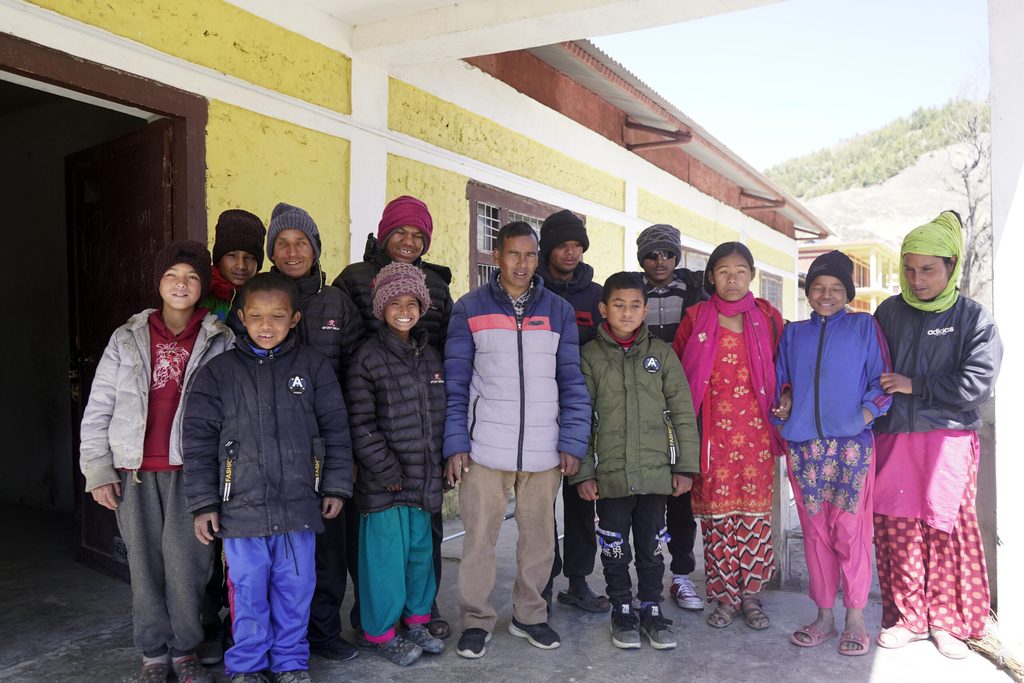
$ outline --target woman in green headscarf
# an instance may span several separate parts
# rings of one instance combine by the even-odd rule
[[[981,423],[979,409],[991,395],[1003,352],[995,324],[987,310],[959,292],[963,247],[962,224],[956,211],[944,211],[936,219],[909,232],[902,245],[902,292],[883,302],[875,314],[888,342],[893,372],[881,375],[882,388],[894,396],[890,412],[876,421],[875,544],[884,615],[878,645],[893,648],[931,637],[941,653],[953,659],[967,657],[966,639],[983,636],[990,600],[981,534],[978,527],[975,503],[979,450],[977,430]]]

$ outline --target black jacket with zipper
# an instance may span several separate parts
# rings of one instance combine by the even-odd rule
[[[381,329],[358,349],[349,368],[347,391],[350,423],[358,472],[355,489],[355,499],[360,512],[375,512],[398,506],[419,507],[429,512],[439,512],[442,501],[442,446],[446,405],[443,363],[438,350],[427,342],[427,331],[419,329],[413,331],[409,343],[405,343],[386,327]],[[395,493],[386,487],[400,483],[403,488]]]
[[[343,384],[349,359],[365,336],[358,309],[349,297],[337,288],[326,284],[326,278],[317,262],[307,277],[294,280],[300,291],[301,302],[300,306],[301,318],[295,331],[300,342],[315,349],[328,360],[339,382]],[[236,296],[227,320],[230,328],[238,335],[245,335],[244,326],[238,317],[237,312],[240,297]],[[279,272],[276,267],[271,270]]]
[[[328,361],[318,352],[298,343],[294,332],[274,351],[263,356],[254,351],[247,337],[239,337],[233,350],[223,353],[204,367],[193,384],[185,410],[183,432],[185,495],[191,512],[218,511],[222,537],[255,537],[304,530],[323,531],[319,494],[348,499],[352,492],[352,452],[348,421],[340,386]]]
[[[374,234],[369,234],[367,240],[362,261],[348,265],[331,284],[349,296],[360,312],[367,338],[383,326],[382,322],[373,315],[373,282],[379,271],[393,261],[378,244]],[[452,277],[450,268],[433,264],[417,259],[413,264],[423,270],[431,300],[429,309],[422,316],[416,328],[427,330],[429,343],[439,350],[442,356],[452,307],[452,300],[449,288]]]
[[[955,430],[974,430],[981,426],[980,408],[991,395],[1001,362],[1002,346],[993,317],[978,303],[961,295],[950,309],[936,313],[925,312],[912,307],[898,294],[881,303],[875,315],[887,340],[894,372],[912,378],[912,394],[895,393],[888,413],[876,420],[874,430],[883,433],[925,432],[938,429]]]

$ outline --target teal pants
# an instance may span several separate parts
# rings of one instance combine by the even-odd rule
[[[430,619],[430,609],[436,593],[434,574],[430,514],[422,509],[401,506],[362,515],[359,532],[359,594],[362,626],[367,640],[373,643],[387,642],[395,636],[394,626],[400,617],[407,625],[426,624]]]

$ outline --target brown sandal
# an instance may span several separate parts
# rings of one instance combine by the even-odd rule
[[[752,629],[757,630],[765,630],[771,625],[770,619],[767,614],[763,611],[763,605],[759,599],[752,597],[743,597],[741,604],[741,609],[746,625]]]
[[[736,616],[736,610],[732,607],[717,603],[715,609],[707,615],[706,622],[712,627],[721,629],[730,626]]]

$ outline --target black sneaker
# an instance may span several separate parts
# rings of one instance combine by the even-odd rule
[[[474,659],[482,657],[486,651],[485,644],[491,640],[491,633],[479,628],[472,628],[464,630],[457,644],[456,653],[460,656],[465,658]]]
[[[623,649],[638,649],[642,646],[639,628],[639,617],[629,603],[619,605],[613,605],[611,613],[611,622],[610,627],[613,646]]]
[[[671,629],[672,620],[664,618],[658,605],[648,605],[642,607],[640,619],[640,631],[642,635],[647,637],[651,646],[656,649],[671,649],[678,645]]]
[[[514,617],[508,627],[509,632],[514,636],[527,639],[530,644],[541,649],[554,649],[560,647],[560,641],[559,636],[546,622],[532,625],[526,625],[518,622]]]
[[[271,683],[312,683],[312,679],[307,670],[293,670],[281,672],[271,672]]]
[[[232,676],[231,683],[269,683],[267,678],[263,674],[262,672],[258,672],[254,673],[237,673]]]
[[[222,661],[225,649],[224,645],[225,635],[224,623],[218,620],[215,624],[204,626],[204,639],[199,644],[196,649],[196,654],[200,663],[207,666],[217,664]]]
[[[358,652],[355,647],[342,638],[338,638],[328,643],[311,647],[310,652],[324,659],[335,661],[349,661],[358,656]]]

